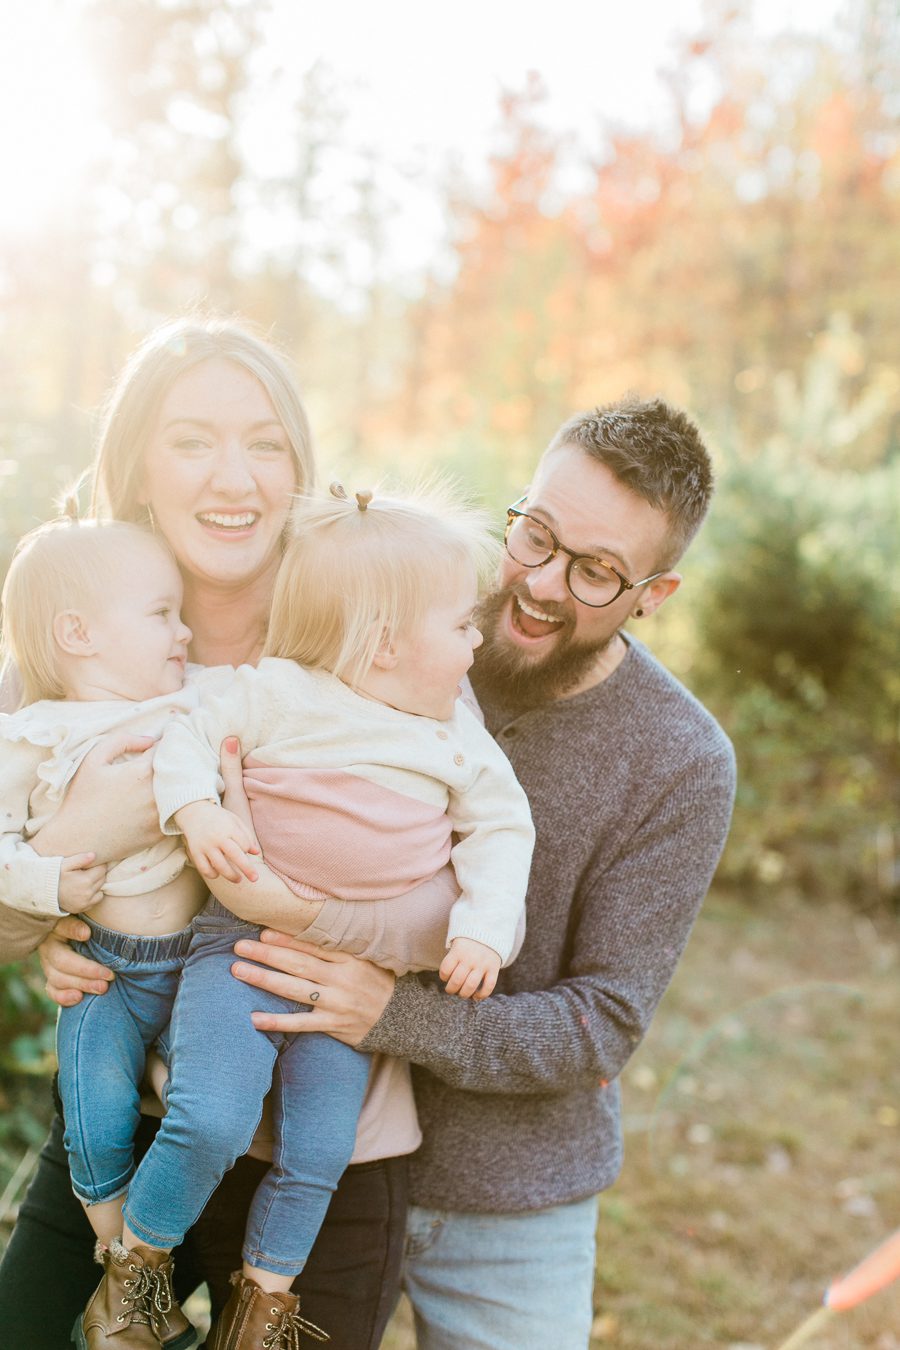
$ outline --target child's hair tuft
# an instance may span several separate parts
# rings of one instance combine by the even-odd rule
[[[437,480],[397,494],[376,490],[347,494],[334,483],[329,493],[297,497],[292,515],[292,535],[276,581],[265,655],[292,659],[307,667],[326,669],[352,685],[362,677],[382,643],[416,627],[431,604],[469,572],[481,578],[494,569],[499,549],[490,533],[487,513],[466,503],[446,480]]]

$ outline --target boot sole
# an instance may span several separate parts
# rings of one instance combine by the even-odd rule
[[[198,1343],[198,1335],[195,1327],[191,1327],[175,1339],[165,1342],[160,1350],[191,1350]],[[78,1350],[88,1350],[88,1348],[83,1329],[83,1314],[79,1314],[72,1331],[70,1341],[74,1343]]]
[[[161,1350],[190,1350],[198,1344],[198,1333],[192,1325],[190,1328],[175,1339],[166,1341],[161,1344]]]

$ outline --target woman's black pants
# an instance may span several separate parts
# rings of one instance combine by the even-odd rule
[[[306,1268],[295,1283],[304,1316],[331,1334],[329,1350],[377,1350],[398,1296],[406,1214],[406,1159],[394,1158],[349,1167],[341,1180]],[[70,1184],[60,1119],[56,1117],[22,1206],[12,1238],[0,1267],[0,1347],[7,1350],[70,1350],[71,1327],[102,1275],[93,1258],[93,1234]],[[204,1281],[208,1284],[214,1316],[229,1297],[229,1273],[241,1267],[241,1245],[250,1199],[268,1164],[247,1156],[239,1160],[214,1193],[200,1219],[175,1253],[175,1290],[181,1302]],[[148,1148],[159,1122],[143,1116],[135,1149],[139,1157]]]

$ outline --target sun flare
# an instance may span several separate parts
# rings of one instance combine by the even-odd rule
[[[0,124],[5,130],[0,142],[0,229],[4,234],[31,233],[77,209],[79,190],[110,139],[100,117],[96,85],[80,43],[78,7],[52,0],[34,0],[18,7],[5,21],[5,38],[0,54]]]

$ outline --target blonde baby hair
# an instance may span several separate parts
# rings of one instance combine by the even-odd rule
[[[9,568],[0,599],[3,668],[15,667],[23,685],[20,707],[42,699],[63,699],[67,692],[61,681],[58,648],[52,631],[56,615],[99,602],[125,551],[137,544],[171,554],[165,542],[141,526],[117,521],[79,520],[68,502],[66,514],[33,530],[20,539]]]
[[[330,492],[297,498],[292,517],[292,535],[276,580],[265,654],[297,661],[306,667],[326,669],[352,685],[360,681],[381,645],[416,628],[430,606],[470,568],[481,577],[495,566],[499,548],[489,533],[487,513],[465,504],[447,483],[437,482],[397,495],[360,492],[350,499],[339,484],[332,484]]]

